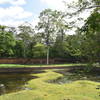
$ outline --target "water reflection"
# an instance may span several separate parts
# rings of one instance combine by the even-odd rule
[[[58,79],[52,80],[47,81],[50,83],[55,83],[59,84],[70,83],[74,81],[81,80],[89,80],[93,81],[100,82],[100,73],[98,72],[91,72],[87,73],[89,72],[85,73],[82,71],[77,71],[79,70],[75,71],[75,70],[71,72],[69,70],[69,72],[66,70],[56,70],[58,71],[54,71],[61,74],[63,74],[63,77],[59,77]]]
[[[29,83],[27,82],[32,79],[39,78],[35,76],[34,76],[31,74],[25,74],[11,73],[7,73],[5,74],[0,74],[0,95],[12,92],[16,92],[22,90],[26,90],[27,89],[31,90],[31,88],[24,86]],[[37,73],[41,73],[45,71],[35,71],[32,73],[36,74]]]

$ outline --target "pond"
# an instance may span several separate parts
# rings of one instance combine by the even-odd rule
[[[28,74],[22,73],[24,74],[19,73],[21,74],[17,73],[6,73],[4,74],[0,74],[0,95],[7,94],[7,93],[16,92],[22,90],[26,90],[27,89],[31,90],[32,89],[26,86],[27,85],[29,80],[34,79],[39,77],[33,76],[32,74]],[[37,73],[41,73],[45,71],[34,71],[33,74],[35,73],[36,74]]]
[[[61,84],[70,83],[74,81],[81,80],[88,80],[98,82],[100,82],[100,72],[83,72],[82,70],[78,70],[76,72],[75,70],[71,72],[66,70],[56,70],[55,72],[62,74],[63,74],[63,77],[60,77],[54,80],[50,80],[47,82],[52,83]]]
[[[30,82],[30,80],[38,78],[38,77],[35,76],[35,74],[39,73],[43,73],[46,71],[40,70],[41,71],[37,70],[39,71],[34,71],[33,74],[30,74],[26,73],[28,74],[22,73],[24,74],[18,73],[10,73],[0,74],[0,95],[3,95],[8,93],[15,92],[22,90],[32,90],[32,88],[28,87],[27,86],[29,80]],[[100,82],[100,73],[97,72],[85,73],[82,71],[77,71],[79,70],[75,71],[76,70],[72,71],[69,71],[65,69],[61,69],[57,70],[51,70],[57,73],[59,73],[63,75],[63,77],[58,77],[60,78],[53,80],[49,80],[45,82],[48,82],[52,84],[59,84],[70,83],[74,81],[81,80],[89,80],[93,81]]]

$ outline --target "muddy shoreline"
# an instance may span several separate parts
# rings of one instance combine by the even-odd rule
[[[54,69],[65,69],[69,71],[76,70],[81,70],[85,69],[85,66],[69,66],[61,67],[63,66],[55,67],[51,66],[53,67],[27,67],[13,68],[0,68],[0,73],[30,73],[41,70]],[[100,71],[100,68],[99,67],[95,67],[91,69],[96,72],[96,71]]]
[[[84,67],[82,66],[73,66],[75,67],[68,66],[70,67],[65,66],[65,67],[60,66],[58,67],[27,67],[13,68],[0,68],[0,73],[31,73],[35,71],[43,70],[52,69],[65,69],[69,71],[70,70],[80,69],[84,69]]]

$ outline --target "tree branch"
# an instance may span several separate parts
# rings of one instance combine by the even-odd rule
[[[90,8],[100,7],[100,5],[93,5],[95,6],[91,6],[85,9],[92,9]]]

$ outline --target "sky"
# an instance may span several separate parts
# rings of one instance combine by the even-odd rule
[[[55,10],[60,10],[64,11],[65,10],[65,6],[63,1],[67,1],[65,2],[70,3],[74,1],[78,1],[76,0],[0,0],[0,25],[2,25],[15,26],[15,27],[25,22],[27,22],[31,23],[34,27],[38,21],[38,17],[41,11],[42,12],[44,9],[49,8],[50,8],[54,10],[57,9]],[[84,14],[83,15],[84,17]]]
[[[17,26],[22,23],[26,21],[31,23],[33,24],[37,23],[39,14],[41,11],[47,8],[55,9],[59,10],[63,10],[64,9],[64,5],[63,0],[0,0],[0,24],[4,25]],[[74,1],[72,0],[64,0],[67,1]]]

